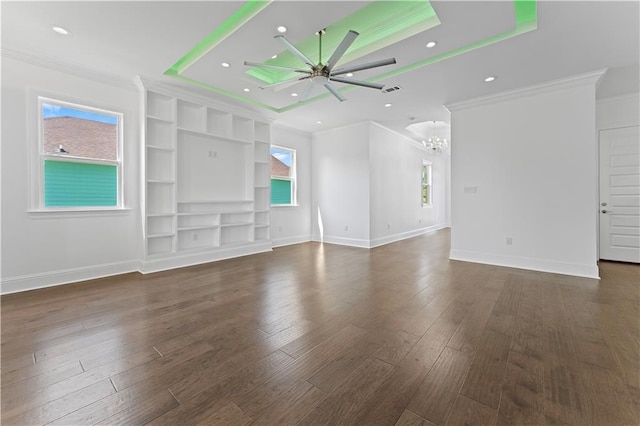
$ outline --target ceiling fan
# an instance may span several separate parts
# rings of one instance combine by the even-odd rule
[[[389,65],[396,63],[396,58],[391,58],[353,66],[333,69],[360,33],[350,29],[326,63],[322,64],[322,37],[327,30],[323,29],[315,34],[319,36],[319,63],[316,64],[297,48],[287,39],[282,35],[277,35],[273,38],[280,40],[288,50],[307,65],[311,70],[300,69],[245,61],[244,65],[249,66],[291,71],[306,75],[302,77],[284,81],[261,87],[263,89],[286,84],[294,84],[300,81],[310,80],[306,90],[300,101],[304,101],[308,96],[314,85],[322,85],[341,102],[346,100],[330,82],[335,82],[371,88],[381,90],[385,85],[365,81],[341,78],[342,75],[358,71]]]

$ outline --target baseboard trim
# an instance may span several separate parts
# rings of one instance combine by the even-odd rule
[[[405,232],[374,239],[370,241],[370,247],[372,248],[407,239],[437,231],[446,228],[446,225],[442,224],[438,224],[427,227]]]
[[[88,267],[74,268],[42,273],[3,278],[0,287],[0,294],[4,295],[14,293],[44,288],[74,283],[76,282],[101,278],[133,272],[137,272],[140,268],[140,262],[136,261],[125,261],[99,265]]]
[[[599,270],[597,264],[591,265],[567,263],[543,259],[538,259],[479,252],[466,250],[451,249],[449,259],[454,260],[508,267],[552,273],[597,279],[600,279],[599,274]]]
[[[410,231],[394,234],[387,236],[370,240],[345,238],[325,235],[321,240],[320,235],[313,235],[311,240],[317,242],[324,242],[328,243],[369,249],[410,238],[447,228],[447,225],[441,224],[431,226]]]
[[[271,240],[263,243],[253,243],[250,245],[246,245],[225,249],[219,249],[212,251],[168,257],[153,259],[149,259],[143,262],[139,271],[144,274],[191,266],[244,256],[272,251],[272,245]]]
[[[313,241],[312,240],[310,235],[301,235],[299,236],[289,237],[274,239],[272,239],[272,248],[280,247],[297,244]]]
[[[329,243],[330,244],[334,244],[354,247],[363,248],[370,248],[369,244],[370,244],[369,240],[348,238],[325,235],[321,238],[319,235],[315,235],[312,237],[312,241]]]

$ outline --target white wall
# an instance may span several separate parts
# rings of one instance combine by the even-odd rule
[[[139,166],[138,95],[133,85],[128,89],[72,75],[68,72],[46,68],[7,57],[2,57],[2,293],[7,293],[137,270],[141,245],[139,195]],[[38,142],[34,139],[37,113],[33,108],[30,90],[44,90],[48,96],[58,94],[64,99],[93,104],[124,113],[124,171],[125,205],[131,210],[115,213],[29,213],[31,202],[29,146]]]
[[[297,188],[297,206],[291,206],[271,207],[271,239],[274,247],[302,242],[311,241],[311,189],[312,185],[311,134],[273,125],[271,131],[271,138],[272,144],[294,149],[296,150]]]
[[[429,154],[416,142],[372,122],[369,129],[370,141],[370,221],[371,247],[420,234],[428,231],[442,228],[446,222],[447,184],[447,156]],[[423,207],[421,203],[421,170],[424,159],[432,163],[433,205]]]
[[[597,277],[597,157],[595,99],[595,84],[601,74],[596,73],[493,97],[452,105],[452,179],[452,225],[451,258],[455,259],[575,275]],[[465,187],[477,187],[477,193],[465,193]],[[505,244],[508,237],[512,238],[512,245]]]
[[[622,96],[618,96],[610,98],[599,99],[596,104],[596,111],[597,129],[600,130],[640,125],[640,93],[632,93]]]
[[[356,124],[312,134],[312,156],[313,160],[312,181],[312,229],[313,239],[334,243],[368,247],[370,237],[369,218],[369,161],[368,123]],[[321,237],[318,213],[321,217],[323,232]]]
[[[430,156],[413,141],[376,123],[365,122],[314,134],[312,143],[313,169],[313,201],[312,214],[313,240],[321,241],[318,219],[318,208],[322,217],[323,241],[362,247],[373,247],[441,228],[445,225],[447,197],[447,157]],[[422,208],[421,203],[421,168],[423,158],[433,162],[434,207]]]

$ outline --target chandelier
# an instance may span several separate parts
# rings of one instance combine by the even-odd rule
[[[446,138],[441,138],[437,135],[435,129],[436,123],[437,122],[433,121],[433,126],[429,136],[427,139],[422,141],[424,148],[428,151],[435,153],[441,153],[445,152],[448,148],[448,143]]]

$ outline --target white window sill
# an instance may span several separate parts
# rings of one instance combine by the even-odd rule
[[[117,216],[130,214],[132,210],[131,208],[96,208],[92,209],[34,209],[27,211],[31,218],[38,219],[49,218],[90,217],[113,216]]]
[[[276,208],[280,208],[295,207],[299,207],[299,205],[297,204],[280,204],[278,205],[271,205],[271,209]]]

